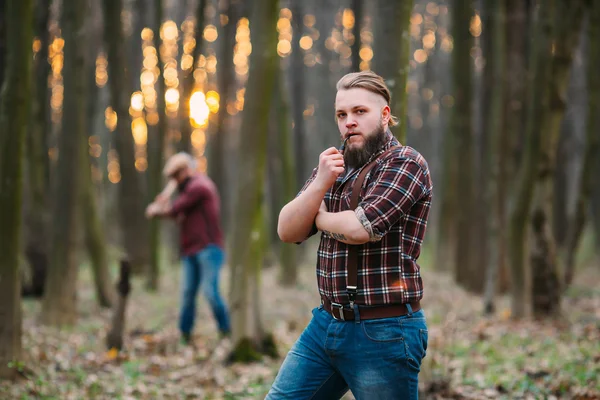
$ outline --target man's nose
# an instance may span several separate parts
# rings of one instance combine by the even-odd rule
[[[354,127],[356,126],[356,122],[354,118],[350,116],[349,115],[346,121],[346,127],[349,128]]]

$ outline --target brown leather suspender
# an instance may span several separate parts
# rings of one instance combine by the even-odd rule
[[[358,270],[358,247],[361,245],[348,245],[347,274],[347,291],[351,308],[353,308],[357,292]],[[400,146],[393,146],[378,157],[373,160],[363,168],[353,184],[350,205],[350,209],[354,210],[357,208],[361,190],[364,180],[369,171],[376,165],[377,160],[390,152]]]

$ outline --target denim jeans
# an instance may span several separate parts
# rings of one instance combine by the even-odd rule
[[[228,334],[230,331],[230,324],[228,311],[219,291],[219,281],[220,271],[224,261],[224,251],[219,247],[214,245],[210,245],[199,252],[183,258],[182,291],[182,299],[180,319],[180,329],[183,334],[190,334],[193,328],[196,311],[196,299],[199,288],[208,301],[218,325],[219,331],[223,334]]]
[[[314,309],[312,319],[286,357],[268,395],[266,400],[291,399],[297,400],[304,399],[340,399],[349,389],[357,400],[383,399],[388,400],[418,399],[418,375],[422,361],[426,353],[428,335],[425,317],[422,310],[400,317],[355,321],[337,321],[321,306]]]

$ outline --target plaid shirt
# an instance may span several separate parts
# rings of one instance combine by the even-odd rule
[[[378,305],[413,302],[423,297],[423,285],[417,261],[424,236],[432,198],[432,184],[427,162],[420,153],[406,145],[393,150],[377,161],[377,165],[366,175],[355,212],[358,218],[370,235],[370,241],[360,246],[358,253],[358,291],[355,303],[362,305]],[[347,277],[346,265],[348,254],[348,245],[333,238],[327,234],[321,233],[317,264],[317,280],[320,294],[337,303],[349,304],[346,291]],[[341,175],[323,198],[329,212],[339,212],[349,210],[352,187],[361,169],[357,169],[346,175]],[[389,141],[371,160],[399,143],[388,130]],[[300,192],[304,191],[316,176],[316,168]],[[309,236],[318,232],[315,225]]]

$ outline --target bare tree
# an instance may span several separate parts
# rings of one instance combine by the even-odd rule
[[[499,186],[503,183],[500,177],[500,170],[505,163],[503,143],[506,136],[504,129],[503,119],[505,102],[506,68],[506,0],[493,0],[491,7],[493,11],[492,33],[493,55],[492,74],[494,83],[491,92],[491,98],[488,123],[487,127],[489,133],[486,165],[487,185],[485,189],[484,209],[488,217],[487,231],[488,243],[488,257],[486,261],[486,274],[484,306],[485,313],[491,313],[495,310],[494,299],[496,291],[498,273],[501,262],[499,256],[502,243],[501,237],[502,233],[500,229],[505,219],[502,194]]]
[[[111,104],[118,117],[116,131],[113,137],[119,160],[120,171],[122,178],[118,185],[118,195],[120,223],[124,246],[132,265],[132,270],[136,273],[140,273],[145,269],[148,262],[148,225],[144,217],[144,199],[140,176],[135,168],[134,151],[134,141],[131,132],[131,119],[129,114],[130,96],[132,92],[126,71],[126,60],[124,55],[123,30],[121,19],[122,5],[122,0],[103,0],[104,18],[104,39],[107,46],[108,64],[108,70]]]
[[[166,91],[166,83],[164,77],[164,64],[161,55],[160,47],[161,43],[160,38],[160,33],[163,17],[163,4],[162,0],[154,0],[154,17],[153,28],[154,34],[153,39],[157,54],[157,63],[159,74],[157,81],[157,100],[156,104],[158,116],[158,123],[155,129],[150,130],[147,142],[148,160],[148,187],[149,199],[152,200],[160,192],[162,185],[162,170],[166,133],[168,126],[166,111],[165,95]],[[149,223],[149,245],[150,259],[146,285],[147,289],[152,290],[157,290],[159,282],[160,260],[160,227],[161,221],[157,218],[152,218]]]
[[[529,65],[530,71],[528,75],[527,88],[528,93],[527,118],[525,133],[525,146],[522,163],[520,167],[514,200],[510,211],[509,234],[509,252],[511,272],[511,313],[514,318],[521,318],[525,316],[528,310],[528,280],[527,265],[525,261],[527,246],[527,236],[531,213],[530,209],[533,199],[535,182],[540,156],[542,115],[546,106],[544,102],[545,97],[544,93],[549,77],[550,53],[551,39],[546,33],[552,31],[552,17],[551,0],[541,0],[537,12],[537,18],[532,30],[533,38],[529,54]]]
[[[222,222],[226,232],[229,232],[230,212],[230,196],[231,192],[227,180],[226,146],[227,138],[231,136],[227,126],[228,116],[227,105],[235,85],[235,79],[233,59],[237,24],[239,19],[241,6],[237,0],[230,0],[227,5],[226,13],[227,19],[220,42],[217,77],[218,81],[219,99],[219,111],[217,116],[216,131],[209,141],[210,156],[208,160],[208,173],[217,186],[220,196],[222,211]]]
[[[482,288],[484,270],[476,265],[471,247],[475,238],[471,212],[475,209],[474,166],[474,144],[472,118],[472,65],[470,53],[473,43],[473,38],[470,32],[470,23],[474,13],[472,0],[461,0],[454,3],[453,12],[453,35],[454,39],[453,58],[453,80],[454,104],[451,116],[451,130],[450,135],[453,145],[446,149],[451,153],[445,157],[457,158],[456,170],[452,170],[452,165],[448,165],[450,172],[456,175],[450,177],[449,182],[456,182],[456,187],[445,186],[443,196],[453,196],[452,204],[456,204],[456,224],[450,234],[456,235],[456,246],[454,257],[456,282],[473,291],[480,292]]]
[[[21,341],[22,325],[19,271],[19,260],[21,217],[20,211],[22,191],[23,152],[25,144],[28,110],[31,99],[31,69],[32,49],[31,45],[33,37],[31,22],[33,15],[32,0],[11,1],[5,6],[4,1],[0,1],[0,10],[3,18],[1,30],[5,35],[0,36],[0,43],[5,41],[5,47],[0,45],[0,62],[5,66],[0,97],[0,327],[0,379],[14,379],[17,370],[16,365],[21,358]]]
[[[268,116],[274,81],[274,71],[277,66],[276,40],[276,27],[278,12],[278,0],[255,0],[251,23],[252,27],[253,49],[250,60],[250,69],[241,129],[244,133],[241,138],[241,150],[237,166],[239,181],[235,214],[237,225],[233,235],[231,262],[232,272],[232,292],[231,305],[234,349],[232,355],[234,360],[250,360],[256,357],[257,353],[272,350],[273,342],[265,332],[262,324],[260,312],[261,296],[260,277],[265,248],[265,236],[263,219],[264,211],[264,182],[266,171],[266,149]]]
[[[587,119],[585,152],[581,170],[579,190],[577,194],[575,211],[572,216],[567,237],[567,246],[565,260],[565,285],[570,285],[574,277],[575,257],[576,253],[586,220],[593,188],[594,157],[597,153],[600,146],[598,135],[600,128],[600,121],[597,111],[600,106],[600,78],[595,68],[600,62],[600,2],[593,2],[590,10],[587,33],[589,39],[587,67],[588,109]]]
[[[78,270],[76,248],[76,215],[79,180],[80,162],[83,134],[86,130],[86,75],[84,45],[86,38],[86,32],[84,28],[85,2],[69,0],[63,3],[62,12],[62,31],[65,42],[64,49],[64,97],[62,129],[59,139],[59,156],[57,164],[57,177],[55,181],[52,219],[53,229],[50,264],[45,289],[41,318],[43,324],[60,326],[73,324],[77,318],[76,300],[76,283]]]
[[[413,0],[407,0],[400,2],[392,2],[385,0],[379,0],[377,7],[377,24],[378,28],[375,33],[379,35],[375,42],[376,47],[374,51],[375,56],[374,63],[376,72],[384,78],[392,94],[391,109],[394,114],[401,116],[400,124],[391,130],[401,143],[406,144],[407,124],[406,118],[408,97],[406,93],[406,85],[409,69],[410,39],[410,21],[413,5]],[[396,48],[391,52],[389,48],[389,40],[394,41]]]
[[[195,33],[194,37],[195,43],[194,49],[192,55],[192,65],[190,69],[183,72],[183,94],[179,109],[179,115],[181,130],[181,134],[180,151],[191,152],[191,135],[192,131],[190,121],[190,113],[189,102],[195,86],[194,71],[203,49],[203,36],[205,25],[205,11],[207,0],[199,0],[197,6],[195,16]]]

